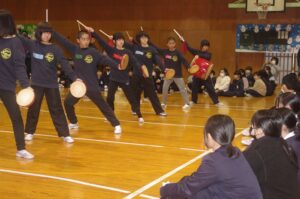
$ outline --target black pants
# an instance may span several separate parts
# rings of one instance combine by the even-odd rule
[[[120,125],[120,123],[116,117],[113,111],[103,98],[101,95],[100,91],[90,91],[88,90],[86,94],[91,100],[99,109],[111,124],[113,127]],[[74,106],[80,99],[81,98],[76,98],[69,93],[68,93],[64,101],[64,104],[67,115],[69,121],[74,124],[78,122],[75,112],[75,110]]]
[[[245,92],[248,94],[249,94],[254,97],[264,97],[262,95],[257,92],[258,91],[251,89],[249,89]]]
[[[220,91],[218,94],[219,96],[232,97],[234,96],[239,97],[244,97],[244,92],[237,91],[231,90],[225,92],[224,91]]]
[[[148,78],[141,77],[134,75],[133,75],[131,80],[131,85],[133,89],[136,100],[138,105],[138,109],[140,109],[140,103],[142,91],[144,90],[145,95],[148,97],[156,114],[160,114],[160,113],[164,112],[164,111],[161,106],[160,102],[157,95],[155,91],[154,83],[152,77]]]
[[[30,106],[28,111],[27,114],[27,118],[25,128],[25,132],[30,134],[34,134],[36,130],[37,125],[41,106],[44,95],[45,95],[49,111],[54,125],[59,137],[65,137],[70,135],[66,118],[62,105],[59,90],[58,88],[47,88],[36,86],[31,86],[34,90],[35,95],[35,99],[34,103]]]
[[[202,84],[203,85],[204,85],[208,94],[213,102],[215,104],[219,103],[218,97],[214,89],[212,80],[209,77],[207,80],[203,80],[198,78],[194,76],[193,78],[192,85],[192,101],[195,103],[197,103],[198,98],[198,94]]]
[[[133,93],[132,89],[129,84],[117,82],[112,80],[110,80],[108,85],[108,89],[107,102],[112,109],[114,110],[114,106],[115,94],[119,86],[120,87],[121,87],[125,95],[131,106],[131,110],[136,113],[139,118],[143,116],[142,115],[140,109],[136,100]]]
[[[16,96],[15,92],[11,91],[4,90],[0,89],[0,98],[2,101],[8,113],[13,127],[15,140],[17,148],[17,150],[21,150],[25,149],[24,130],[24,126],[21,114],[19,107],[16,102]]]

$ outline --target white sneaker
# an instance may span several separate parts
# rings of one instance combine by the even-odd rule
[[[190,105],[186,104],[181,108],[184,109],[189,109],[190,107]]]
[[[245,139],[241,141],[242,144],[247,146],[251,145],[252,141],[253,143],[254,138],[249,138],[251,139]]]
[[[214,106],[221,107],[225,105],[221,102],[217,102],[219,103],[215,104],[216,105]]]
[[[70,123],[69,125],[69,129],[78,129],[79,127],[78,123],[72,124],[74,123]]]
[[[167,113],[163,112],[162,112],[157,115],[161,116],[167,116]]]
[[[190,101],[190,106],[194,106],[192,105],[196,104],[192,101]]]
[[[250,136],[249,128],[245,128],[247,129],[242,130],[242,135],[245,136]]]
[[[167,105],[162,103],[161,106],[164,110],[165,109]]]
[[[67,136],[63,138],[64,140],[64,142],[69,143],[74,143],[74,139],[70,136]]]
[[[26,150],[24,149],[25,150],[21,150],[17,151],[16,156],[21,158],[28,159],[33,159],[34,157],[34,155],[30,153]]]
[[[139,124],[140,123],[144,123],[144,119],[141,117],[139,118],[138,119]]]
[[[29,133],[25,135],[25,141],[32,141],[33,140],[33,136],[35,135],[31,134],[29,134]]]
[[[132,110],[132,115],[137,115],[137,113],[133,111]]]
[[[117,134],[121,134],[122,133],[122,129],[120,125],[116,126],[115,125],[114,133]]]

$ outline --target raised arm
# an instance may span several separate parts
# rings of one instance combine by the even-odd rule
[[[164,55],[164,53],[165,49],[160,48],[152,42],[150,41],[149,40],[149,45],[153,47],[153,48],[157,50],[157,51],[160,55]]]
[[[67,39],[62,35],[55,31],[53,33],[53,38],[62,45],[70,52],[73,54],[75,54],[77,46],[77,45],[73,43]]]
[[[101,36],[100,38],[100,35],[95,32],[92,32],[92,36],[96,39],[100,46],[101,45],[107,53],[111,52],[113,50],[113,46],[112,48]]]
[[[31,51],[34,43],[34,41],[21,35],[18,35],[18,37],[22,43],[23,47],[28,51]]]
[[[192,48],[188,43],[187,41],[184,41],[184,44],[189,52],[194,55],[199,55],[199,52],[201,52],[197,49]]]

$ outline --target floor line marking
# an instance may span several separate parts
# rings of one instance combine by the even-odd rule
[[[52,176],[43,174],[39,174],[26,172],[16,171],[14,170],[0,169],[0,172],[5,173],[17,174],[21,175],[37,177],[51,179],[56,180],[73,183],[76,184],[87,186],[96,188],[108,190],[123,193],[130,193],[130,191],[126,190],[124,190],[116,188],[105,186],[97,184],[85,182],[84,181],[76,180],[73,179],[60,177],[56,176]]]
[[[123,198],[126,199],[131,199],[141,194],[145,191],[157,184],[161,182],[167,178],[173,175],[179,171],[192,164],[197,161],[201,159],[205,156],[211,152],[211,151],[208,150],[199,155],[185,163],[172,170],[171,171],[156,179],[142,187],[131,193],[125,197]],[[235,135],[235,138],[241,135],[243,133],[241,132],[240,132]]]

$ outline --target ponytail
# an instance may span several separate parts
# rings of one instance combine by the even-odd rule
[[[239,156],[239,154],[235,147],[230,143],[231,144],[228,144],[226,148],[226,152],[229,158],[233,158],[231,157],[236,156],[234,158],[240,157]]]

